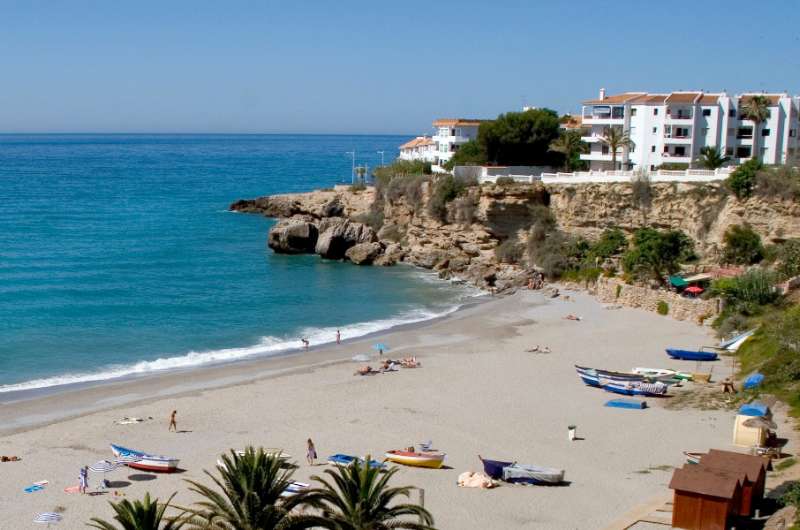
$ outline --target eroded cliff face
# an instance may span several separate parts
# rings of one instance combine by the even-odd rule
[[[315,252],[329,259],[347,259],[359,264],[391,265],[400,261],[439,271],[441,277],[463,280],[481,287],[493,286],[500,290],[525,284],[533,271],[533,264],[514,265],[499,262],[495,250],[503,241],[516,236],[523,243],[533,222],[535,205],[549,206],[561,231],[594,240],[605,228],[617,226],[630,233],[643,226],[682,229],[695,240],[702,259],[714,262],[721,247],[723,234],[733,224],[749,223],[767,243],[800,237],[800,204],[786,201],[768,201],[757,197],[740,202],[719,184],[688,184],[654,183],[646,193],[635,193],[629,183],[564,185],[519,184],[508,186],[485,185],[468,189],[466,195],[448,204],[447,223],[433,216],[426,209],[430,194],[429,184],[424,183],[415,204],[404,196],[376,201],[375,189],[352,191],[346,186],[308,193],[282,195],[239,201],[231,205],[232,210],[261,214],[282,219],[272,229],[268,237],[269,245],[277,252]],[[366,225],[373,220],[383,214],[382,226],[376,231]]]
[[[632,186],[627,183],[608,184],[558,185],[548,186],[551,209],[556,217],[560,228],[566,232],[593,239],[605,228],[616,226],[630,233],[643,226],[653,226],[659,228],[680,228],[696,241],[697,249],[706,260],[715,261],[722,246],[723,235],[731,225],[747,223],[761,236],[765,243],[800,237],[800,204],[791,201],[767,200],[755,196],[742,202],[725,189],[722,183],[701,184],[677,183],[652,183],[650,201],[642,201],[634,195]]]

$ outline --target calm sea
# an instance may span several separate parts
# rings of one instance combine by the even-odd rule
[[[348,338],[448,312],[473,294],[434,279],[431,275],[408,267],[377,268],[323,261],[316,256],[276,256],[264,246],[270,219],[225,211],[233,200],[267,194],[310,190],[350,180],[351,159],[345,152],[355,150],[358,163],[379,164],[381,150],[389,161],[406,136],[225,135],[0,135],[0,392],[48,387],[283,352],[300,346],[299,337],[309,337],[313,345],[333,340],[337,327]]]

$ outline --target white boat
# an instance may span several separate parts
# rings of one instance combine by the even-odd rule
[[[296,481],[293,481],[281,494],[282,497],[288,497],[299,493],[306,489],[310,488],[310,484]]]
[[[179,462],[178,458],[156,455],[135,450],[112,444],[111,449],[114,455],[121,458],[132,457],[136,459],[125,463],[128,467],[139,470],[161,472],[169,473],[177,470]]]
[[[663,379],[666,380],[672,379],[683,380],[692,380],[692,374],[686,372],[682,372],[670,369],[656,368],[637,367],[632,369],[632,373],[639,374],[649,378]]]
[[[558,484],[564,481],[564,470],[560,469],[535,466],[532,465],[514,464],[504,467],[502,473],[502,479],[507,482],[516,483],[539,484]]]

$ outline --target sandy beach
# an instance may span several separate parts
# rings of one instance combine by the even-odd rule
[[[433,512],[438,529],[501,528],[600,529],[628,509],[666,491],[671,466],[683,465],[682,450],[731,449],[732,411],[666,410],[664,400],[648,399],[648,410],[620,410],[602,406],[615,396],[583,385],[574,373],[573,363],[619,370],[643,366],[696,370],[695,363],[669,361],[663,350],[667,346],[692,348],[715,342],[707,329],[634,309],[609,310],[586,294],[570,292],[568,298],[547,299],[539,292],[525,291],[467,308],[428,324],[383,334],[378,339],[392,346],[391,357],[417,355],[423,367],[367,377],[352,375],[358,365],[348,359],[357,353],[370,353],[374,337],[289,357],[248,362],[109,384],[0,406],[0,454],[21,456],[22,462],[0,464],[0,529],[28,528],[35,513],[63,507],[62,528],[83,528],[91,516],[110,517],[112,494],[85,496],[65,494],[63,488],[76,484],[79,467],[110,457],[109,442],[179,457],[185,473],[156,475],[120,468],[107,476],[128,499],[140,498],[147,492],[164,499],[177,490],[176,503],[187,505],[193,501],[183,479],[204,480],[203,469],[212,469],[220,452],[250,444],[283,448],[301,463],[295,478],[303,480],[326,469],[305,464],[305,439],[312,437],[322,458],[334,453],[381,456],[384,451],[432,439],[435,447],[447,453],[446,470],[401,468],[396,481],[425,489],[425,506]],[[477,455],[565,469],[568,485],[561,487],[501,487],[489,491],[457,488],[455,479],[462,471],[482,469]],[[116,425],[114,421],[126,416],[155,418],[142,424]],[[172,409],[178,410],[178,434],[167,431],[168,416]],[[38,480],[50,480],[45,490],[26,494],[22,489]],[[569,424],[577,425],[580,441],[569,442],[566,430]],[[526,353],[535,345],[550,347],[550,354]],[[568,313],[583,317],[579,322],[563,319]],[[714,373],[729,370],[718,362]]]

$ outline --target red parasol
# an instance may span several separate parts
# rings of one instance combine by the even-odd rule
[[[690,286],[685,289],[685,291],[691,294],[699,294],[705,291],[704,290],[704,289],[698,286]]]

